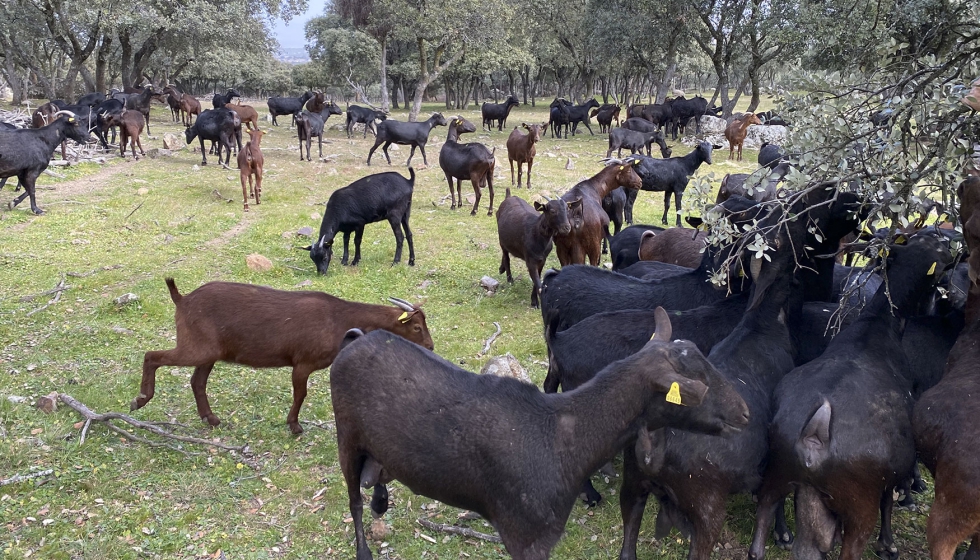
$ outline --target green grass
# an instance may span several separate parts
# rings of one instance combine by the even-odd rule
[[[290,435],[284,421],[291,399],[288,369],[259,370],[219,363],[210,379],[209,396],[222,425],[212,431],[198,421],[189,384],[190,368],[160,368],[155,399],[133,415],[138,419],[187,423],[190,435],[250,446],[263,470],[239,469],[235,458],[215,450],[185,445],[186,454],[130,442],[96,424],[79,446],[78,416],[65,406],[49,416],[29,406],[37,397],[53,391],[69,393],[98,412],[125,411],[138,390],[143,352],[173,346],[173,308],[162,279],[173,275],[183,293],[211,280],[250,282],[285,289],[322,290],[349,299],[379,303],[389,295],[423,303],[438,354],[475,372],[486,361],[477,356],[498,321],[503,329],[490,354],[513,353],[540,386],[547,358],[538,312],[529,308],[530,282],[523,264],[515,263],[515,284],[508,286],[500,274],[495,219],[486,216],[487,192],[477,216],[449,209],[446,182],[436,160],[447,129],[437,127],[430,140],[429,169],[419,170],[412,220],[417,250],[416,266],[391,265],[395,242],[385,222],[366,227],[362,262],[356,269],[333,263],[327,276],[317,276],[307,253],[295,248],[310,242],[292,234],[305,225],[318,230],[324,202],[332,191],[374,171],[404,170],[407,148],[391,152],[396,165],[390,168],[380,157],[371,168],[363,164],[372,139],[351,138],[330,127],[323,154],[338,154],[331,163],[299,162],[294,131],[282,125],[265,136],[266,174],[262,204],[243,214],[237,172],[210,165],[194,170],[201,157],[184,149],[171,158],[133,160],[111,157],[109,165],[57,168],[63,179],[42,175],[38,197],[47,214],[35,218],[26,206],[0,211],[0,478],[50,467],[57,475],[39,487],[30,482],[0,487],[0,559],[209,558],[221,549],[228,558],[350,558],[354,554],[345,487],[337,462],[327,371],[314,373],[300,419],[312,422],[298,439]],[[422,531],[415,521],[421,516],[452,523],[458,511],[412,493],[393,483],[386,553],[373,543],[378,558],[505,558],[502,546]],[[607,146],[605,134],[542,141],[534,170],[534,193],[558,194],[598,171]],[[617,556],[622,532],[616,497],[618,479],[597,483],[608,500],[594,511],[576,505],[554,558],[608,558]],[[744,558],[754,510],[749,497],[733,498],[718,557]],[[655,505],[650,503],[641,535],[640,558],[684,558],[688,546],[676,536],[652,541]],[[906,557],[924,557],[924,513],[898,512],[895,523],[898,543]],[[509,183],[504,131],[466,136],[495,147],[503,165],[498,175],[495,208]],[[729,162],[722,152],[700,174],[713,173],[716,185],[724,173],[752,170],[757,153],[746,149],[744,163]],[[640,193],[635,215],[639,223],[658,223],[663,209],[660,194]],[[514,110],[508,124],[545,120],[546,103]],[[245,266],[246,255],[261,252],[275,264],[271,272],[253,272]],[[53,296],[20,299],[53,288],[63,279],[70,287],[58,301],[39,311]],[[179,126],[163,123],[164,108],[153,107],[153,133],[182,132]],[[503,282],[498,294],[486,297],[478,282],[486,274]],[[121,307],[112,300],[130,291],[140,298]],[[27,396],[29,403],[13,404],[8,395]],[[119,265],[84,277],[68,275]],[[477,110],[462,115],[479,124]],[[478,530],[490,530],[480,521],[468,523]],[[4,204],[14,195],[5,189],[0,198]],[[675,156],[690,151],[675,143]]]

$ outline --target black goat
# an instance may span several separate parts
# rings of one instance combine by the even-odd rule
[[[694,98],[688,99],[681,97],[673,99],[668,102],[672,113],[670,131],[674,140],[678,138],[678,130],[686,125],[689,120],[694,118],[696,123],[696,134],[701,135],[700,121],[700,117],[715,112],[709,109],[707,100],[700,96],[695,96]]]
[[[593,109],[590,113],[590,117],[595,117],[600,129],[600,133],[607,133],[611,131],[612,120],[616,120],[617,125],[620,125],[620,118],[621,106],[613,104],[605,104],[596,109]]]
[[[502,104],[490,103],[484,103],[481,108],[483,123],[482,129],[492,130],[495,120],[497,123],[498,131],[502,131],[511,110],[515,107],[521,105],[516,97],[511,95]]]
[[[859,560],[881,512],[881,531],[875,548],[881,558],[898,558],[890,530],[894,488],[905,484],[915,465],[915,449],[912,435],[913,377],[900,342],[904,321],[929,300],[935,284],[952,259],[948,250],[936,237],[919,235],[909,239],[906,245],[892,244],[885,262],[887,279],[853,324],[839,334],[819,358],[790,372],[779,384],[773,396],[774,413],[770,434],[770,450],[759,501],[750,558],[763,559],[765,535],[771,527],[774,513],[782,506],[785,495],[796,488],[797,535],[793,547],[794,558],[820,558],[831,551],[839,534],[843,536],[841,560]]]
[[[448,124],[447,142],[442,146],[439,156],[439,163],[449,185],[451,200],[451,209],[462,208],[461,181],[467,179],[471,181],[476,198],[471,215],[475,215],[482,197],[482,187],[485,182],[489,191],[488,216],[493,215],[493,174],[495,166],[494,150],[490,150],[480,143],[472,143],[462,144],[458,142],[459,135],[476,131],[474,124],[460,116],[451,119]],[[453,187],[454,179],[457,187],[454,194]]]
[[[642,153],[645,148],[647,157],[651,155],[651,148],[653,143],[657,143],[660,148],[661,154],[664,159],[669,158],[672,152],[671,148],[667,146],[663,134],[658,131],[646,132],[639,132],[623,128],[618,128],[613,130],[609,134],[609,146],[606,157],[610,157],[613,150],[617,150],[617,157],[621,157],[623,147],[629,149],[632,154]]]
[[[313,136],[317,138],[318,144],[319,157],[322,157],[322,139],[325,120],[322,114],[305,111],[301,111],[294,115],[299,142],[300,160],[303,161],[303,145],[305,141],[306,147],[307,161],[311,161],[310,148]]]
[[[449,123],[441,113],[434,113],[427,121],[417,122],[403,122],[391,120],[385,120],[379,125],[375,143],[369,151],[367,162],[370,166],[371,158],[376,149],[383,144],[382,150],[389,164],[391,163],[388,147],[393,143],[403,145],[412,145],[406,165],[409,165],[417,147],[422,155],[424,164],[428,165],[424,147],[431,131],[434,126],[445,126]]]
[[[674,118],[673,104],[669,103],[663,104],[652,104],[644,106],[639,115],[645,120],[659,128],[669,131],[672,122]]]
[[[269,97],[267,103],[272,119],[273,125],[278,126],[277,117],[284,115],[294,115],[301,111],[304,105],[315,94],[311,91],[306,91],[301,97]]]
[[[661,227],[635,224],[624,229],[613,236],[610,246],[610,255],[613,266],[612,270],[619,271],[639,261],[638,254],[641,236],[644,231],[654,231],[659,232],[665,229]]]
[[[507,281],[513,283],[510,260],[510,255],[525,261],[532,282],[531,307],[539,308],[540,276],[548,256],[553,248],[553,237],[557,234],[567,234],[571,228],[568,217],[574,206],[581,206],[581,201],[567,203],[560,199],[547,199],[545,204],[535,201],[533,207],[522,199],[511,196],[507,187],[505,199],[499,206],[496,215],[499,243],[502,253],[502,258],[499,273],[506,273]]]
[[[94,107],[106,100],[105,94],[100,92],[93,92],[81,96],[75,104],[76,105]]]
[[[388,116],[385,112],[353,105],[347,107],[346,128],[348,138],[350,138],[353,127],[355,123],[363,123],[365,126],[363,137],[366,138],[366,134],[369,130],[377,137],[377,124],[375,121],[385,121]]]
[[[358,330],[348,332],[347,343],[332,365],[330,378],[332,403],[336,418],[339,462],[347,484],[358,559],[373,559],[364,534],[362,487],[374,487],[371,508],[377,516],[388,510],[387,482],[399,480],[414,491],[447,504],[472,510],[492,523],[512,557],[524,560],[547,560],[564,529],[582,479],[616,454],[644,423],[650,430],[666,426],[717,434],[738,429],[748,421],[745,404],[688,341],[671,341],[669,321],[664,311],[655,337],[636,357],[621,361],[598,373],[594,382],[568,394],[544,395],[533,386],[511,378],[473,374],[408,341],[378,330],[362,336]],[[445,433],[452,433],[453,446],[437,445]],[[420,410],[438,412],[419,415]]]
[[[221,164],[221,153],[223,148],[226,152],[224,164],[226,167],[230,160],[232,140],[236,138],[236,125],[237,115],[232,111],[225,109],[214,109],[202,111],[192,126],[185,128],[185,135],[186,142],[189,146],[195,137],[199,139],[202,156],[202,165],[207,165],[206,154],[204,147],[204,141],[209,140],[216,144],[219,164]],[[240,120],[238,120],[237,134],[240,134]]]
[[[621,128],[645,133],[654,132],[658,130],[658,126],[643,118],[635,117],[631,117],[622,124]]]
[[[563,98],[555,98],[549,106],[549,122],[553,139],[556,134],[560,137],[560,130],[563,126],[566,131],[566,137],[569,124],[569,110],[575,105]]]
[[[151,102],[156,92],[151,84],[147,84],[143,89],[141,93],[133,94],[126,98],[125,103],[125,108],[131,110],[136,110],[143,114],[146,125],[146,131],[148,138],[150,134],[149,127]]]
[[[647,280],[658,280],[691,272],[692,268],[658,261],[639,261],[617,271],[624,275]]]
[[[779,145],[766,142],[764,142],[760,147],[757,161],[760,166],[767,167],[772,171],[785,158],[785,154],[782,150]]]
[[[218,109],[223,108],[230,103],[232,99],[236,97],[240,98],[242,95],[230,87],[224,94],[220,93],[215,93],[212,99],[213,108]]]
[[[576,130],[579,123],[583,124],[589,131],[590,135],[594,135],[590,125],[589,110],[600,106],[597,100],[591,98],[582,104],[571,106],[566,106],[566,111],[558,110],[558,118],[557,125],[565,127],[565,138],[568,139],[568,131],[570,126],[572,135],[576,134]],[[554,124],[555,111],[553,108],[552,112],[553,124]]]
[[[361,258],[361,240],[365,224],[388,220],[396,239],[396,248],[393,264],[400,263],[404,239],[407,239],[409,250],[409,265],[414,266],[415,257],[413,238],[409,225],[412,197],[416,175],[413,168],[409,167],[409,179],[404,178],[395,171],[366,176],[332,193],[327,203],[317,242],[302,249],[308,250],[319,274],[326,274],[333,254],[332,247],[336,235],[342,232],[344,237],[344,251],[341,264],[348,265],[350,233],[354,232],[355,254],[351,265],[356,266]]]
[[[24,188],[24,192],[7,205],[11,209],[29,196],[31,209],[37,215],[44,213],[36,204],[35,187],[37,178],[48,166],[52,155],[57,146],[69,138],[81,144],[88,142],[89,131],[82,121],[69,112],[58,112],[53,122],[41,128],[33,129],[0,129],[0,180],[14,176],[18,177],[19,185]]]
[[[692,152],[684,156],[666,159],[656,159],[646,156],[638,156],[642,161],[635,167],[643,182],[641,190],[657,192],[664,191],[665,208],[662,223],[667,224],[671,195],[675,197],[676,221],[676,226],[681,227],[681,208],[683,194],[691,177],[702,163],[712,164],[712,149],[721,148],[701,140]],[[625,216],[627,223],[633,223],[632,209],[635,202],[637,191],[633,191],[628,194]]]
[[[110,123],[114,117],[119,117],[125,109],[124,103],[116,99],[111,98],[102,102],[95,108],[96,118],[95,132],[105,150],[109,149],[108,133],[111,129],[112,135],[112,142],[116,142],[116,127]]]

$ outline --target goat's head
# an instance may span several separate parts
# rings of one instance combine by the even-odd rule
[[[343,111],[341,109],[335,102],[331,100],[325,105],[324,109],[328,115],[341,115]]]
[[[64,116],[65,126],[65,133],[67,137],[81,144],[85,144],[88,140],[90,130],[88,121],[78,118],[72,111],[63,110],[55,112],[52,118],[57,119]]]
[[[333,238],[327,239],[327,235],[322,235],[317,242],[305,247],[299,249],[308,251],[311,259],[314,263],[317,269],[318,274],[323,275],[327,273],[330,262],[332,259],[332,250]]]
[[[656,390],[665,393],[666,403],[659,401],[650,403],[645,412],[645,416],[648,426],[660,427],[668,423],[675,428],[717,435],[739,430],[749,423],[749,409],[739,394],[691,342],[684,340],[672,340],[672,329],[667,312],[660,308],[655,311],[656,327],[654,335],[640,352],[648,357],[642,361],[644,368],[648,368],[650,377]]]
[[[539,125],[537,124],[531,124],[523,123],[520,125],[528,131],[529,139],[533,144],[541,140],[542,132],[547,129],[548,123],[546,122]]]
[[[435,348],[427,326],[425,315],[420,306],[412,304],[400,298],[388,297],[389,301],[397,306],[402,312],[395,323],[389,328],[384,329],[431,350]]]
[[[562,235],[567,235],[571,229],[571,225],[569,221],[570,204],[561,199],[550,199],[545,197],[546,203],[542,204],[539,200],[534,202],[534,208],[543,215],[545,227],[548,231]],[[582,201],[579,199],[576,203],[580,205]]]
[[[454,132],[456,137],[462,134],[467,133],[475,132],[476,128],[474,124],[461,116],[456,116],[451,119],[448,125],[452,134]]]
[[[446,118],[442,114],[437,112],[438,113],[433,113],[430,119],[433,123],[433,126],[447,126],[448,122]]]
[[[614,169],[615,177],[615,181],[621,186],[631,189],[640,189],[642,185],[642,180],[635,170],[635,166],[640,164],[641,160],[637,157],[630,157],[622,160],[611,158],[604,159],[603,162],[609,168]]]
[[[249,137],[249,142],[251,142],[254,147],[260,147],[261,139],[266,132],[256,128],[248,131]]]
[[[505,102],[506,106],[510,107],[511,106],[519,106],[520,104],[519,100],[513,95],[510,95]]]

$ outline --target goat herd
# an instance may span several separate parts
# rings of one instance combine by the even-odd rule
[[[927,535],[933,560],[950,560],[961,541],[973,537],[968,558],[980,558],[980,406],[972,396],[980,391],[980,177],[970,176],[959,187],[961,229],[971,256],[962,263],[950,253],[951,229],[933,226],[891,235],[863,270],[836,264],[835,254],[869,216],[870,206],[848,190],[829,183],[800,192],[778,192],[786,163],[775,145],[759,155],[774,172],[758,191],[745,187],[746,177],[729,176],[714,210],[728,227],[752,230],[762,244],[706,245],[704,231],[636,225],[618,231],[639,189],[673,193],[677,207],[691,174],[719,147],[702,141],[687,156],[672,158],[664,138],[685,124],[655,105],[629,110],[626,126],[611,131],[605,168],[559,197],[529,203],[508,193],[496,211],[503,272],[511,282],[510,254],[526,262],[532,281],[531,305],[541,307],[549,363],[543,391],[514,379],[475,375],[437,356],[421,307],[393,297],[391,307],[345,301],[321,292],[290,292],[216,281],[181,296],[172,278],[166,282],[176,307],[177,348],[145,353],[141,388],[130,408],[143,408],[154,396],[155,372],[162,365],[195,366],[191,384],[200,418],[219,425],[206,396],[206,382],[217,360],[257,367],[292,367],[293,403],[286,420],[293,434],[303,432],[298,418],[311,372],[328,367],[341,470],[347,482],[358,560],[372,559],[362,521],[362,487],[374,490],[369,508],[379,517],[389,508],[386,484],[396,479],[418,494],[476,512],[492,523],[512,558],[534,560],[549,558],[580,491],[592,505],[601,499],[588,478],[621,451],[624,471],[619,498],[623,521],[622,560],[634,559],[645,504],[652,495],[658,503],[656,537],[675,528],[690,538],[690,559],[707,560],[719,539],[730,493],[751,493],[759,499],[749,558],[763,559],[768,535],[799,559],[822,558],[839,544],[843,560],[858,560],[881,520],[874,551],[882,558],[898,558],[890,523],[895,495],[905,504],[922,488],[917,457],[936,477]],[[331,193],[317,240],[307,247],[319,273],[327,273],[336,234],[344,233],[343,264],[358,264],[364,224],[387,219],[397,239],[396,264],[407,239],[410,265],[416,259],[409,218],[416,173],[410,166],[408,179],[393,171],[367,176]],[[449,127],[438,159],[449,184],[452,208],[462,207],[461,180],[473,182],[478,210],[483,183],[490,189],[489,215],[493,215],[494,149],[458,142],[459,135],[477,130],[467,119],[436,114],[422,123],[395,122],[379,112],[352,106],[347,111],[347,134],[357,122],[377,133],[373,151],[400,142],[422,152],[433,126]],[[85,113],[76,106],[54,110],[52,123],[19,140],[20,153],[0,134],[2,176],[10,176],[8,160],[33,157],[31,166],[16,173],[34,205],[33,183],[57,145],[66,138],[86,141]],[[572,107],[556,99],[548,123],[516,126],[506,142],[512,178],[520,188],[525,162],[529,189],[536,144],[550,126],[559,135],[601,113],[600,125],[607,128],[620,111],[592,102]],[[322,136],[325,119],[342,111],[319,92],[268,100],[271,115],[294,115],[301,147]],[[215,139],[228,150],[239,118],[220,112],[221,133],[213,137],[205,110],[187,130],[188,138]],[[262,166],[258,127],[239,155],[246,209],[245,174]],[[484,127],[502,130],[515,98],[483,106]],[[729,126],[732,151],[759,117],[748,115]],[[787,524],[784,499],[795,494],[795,537]],[[563,269],[540,275],[553,245]],[[607,242],[614,272],[598,267],[603,241]],[[634,155],[613,160],[611,152],[624,146]],[[356,254],[349,262],[349,234],[354,233]],[[665,159],[648,156],[655,141]]]

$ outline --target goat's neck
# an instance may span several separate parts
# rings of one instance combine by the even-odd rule
[[[590,180],[600,200],[621,186],[616,179],[617,170],[615,165],[610,165],[604,169]]]
[[[641,359],[635,355],[619,363],[618,367],[605,370],[590,381],[574,391],[549,395],[555,401],[555,450],[566,476],[577,483],[593,472],[602,464],[614,455],[634,436],[639,425],[639,417],[655,395],[649,380],[649,374],[641,371],[641,363],[651,358],[648,354]]]
[[[450,127],[447,135],[446,144],[453,143],[458,143],[459,139],[459,134],[455,127]]]

